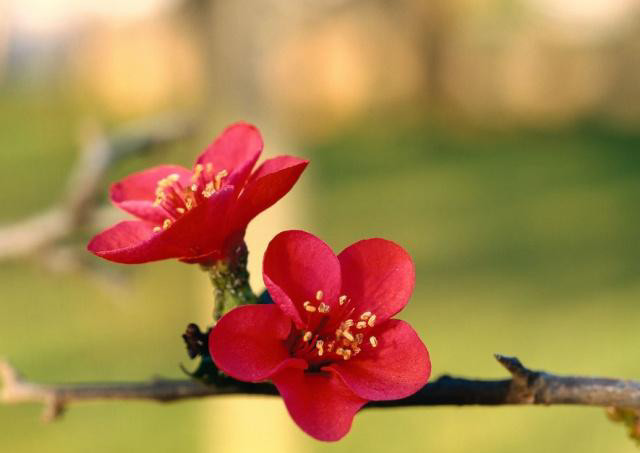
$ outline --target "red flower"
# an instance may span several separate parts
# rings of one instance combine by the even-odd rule
[[[198,157],[193,172],[180,166],[166,165],[155,167],[129,176],[111,187],[110,198],[115,205],[139,218],[139,220],[121,222],[94,237],[88,245],[89,250],[100,257],[120,263],[140,263],[170,258],[178,258],[187,262],[203,262],[224,257],[227,249],[243,238],[248,222],[282,197],[291,189],[309,161],[287,156],[280,156],[267,160],[251,174],[252,170],[262,151],[263,143],[259,132],[253,125],[238,123],[229,127]]]
[[[352,245],[336,256],[326,244],[311,234],[301,231],[288,231],[279,234],[270,243],[264,257],[263,270],[264,281],[275,305],[250,305],[238,307],[221,318],[210,335],[210,352],[216,364],[229,375],[239,380],[255,382],[270,380],[276,385],[292,417],[305,432],[318,439],[330,441],[340,439],[349,431],[354,415],[367,401],[398,399],[409,396],[426,384],[431,368],[428,351],[409,323],[391,318],[405,306],[413,290],[415,278],[414,266],[409,255],[395,243],[381,239],[363,240]]]

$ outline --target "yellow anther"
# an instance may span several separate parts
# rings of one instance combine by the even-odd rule
[[[354,341],[354,336],[348,331],[344,331],[342,334],[346,339],[350,341]]]
[[[209,198],[210,197],[215,193],[215,189],[214,184],[213,182],[208,182],[202,192],[202,194],[205,198]]]
[[[216,189],[219,189],[221,185],[221,182],[224,177],[228,176],[228,172],[226,170],[222,170],[216,174],[215,177],[215,185]]]
[[[359,329],[363,329],[367,327],[367,322],[365,321],[359,321],[358,323],[357,321],[356,328]]]
[[[337,351],[335,351],[337,355],[342,355],[344,353],[344,349],[341,347],[340,347],[335,350]]]
[[[162,228],[166,230],[167,229],[171,226],[171,222],[172,223],[170,219],[165,219],[163,223]]]
[[[330,309],[329,305],[326,304],[321,302],[318,307],[318,311],[321,313],[328,313]]]
[[[316,293],[316,297],[315,295],[317,301],[321,301],[323,299],[323,295],[324,295],[322,290],[318,290]]]
[[[185,209],[181,207],[177,207],[179,208],[176,208],[176,211],[181,214],[184,214],[185,213]]]
[[[168,175],[167,180],[170,182],[175,182],[179,181],[180,177],[179,174],[175,173]]]
[[[348,349],[345,349],[343,353],[343,359],[345,360],[349,360],[350,356],[351,358],[352,351]]]
[[[192,184],[190,187],[190,188],[192,192],[196,192],[198,188],[198,185],[196,184]]]
[[[345,327],[346,328],[350,327],[354,325],[354,321],[352,319],[348,319],[344,321],[343,324]]]
[[[369,327],[373,327],[375,325],[376,319],[376,315],[374,314],[368,319],[367,323]]]
[[[200,178],[203,168],[202,164],[196,164],[195,168],[194,169],[194,173],[191,178],[192,183],[193,182],[196,181]]]
[[[311,339],[313,335],[311,331],[306,331],[303,337],[303,341],[307,342],[307,341],[311,340]]]
[[[323,344],[324,344],[323,340],[318,340],[315,345],[318,350],[318,355],[321,356],[322,356],[324,352],[323,349]]]
[[[187,210],[191,210],[193,207],[193,199],[191,198],[187,198],[185,202],[185,207],[186,205]]]
[[[358,354],[361,350],[358,346],[353,346],[353,350],[354,356]]]
[[[339,298],[339,305],[341,306],[345,304],[347,300],[347,296],[345,295],[341,295]]]
[[[309,312],[314,312],[317,310],[315,306],[310,305],[310,303],[309,301],[305,301],[303,304],[304,309]]]
[[[369,341],[372,347],[377,347],[378,343],[378,341],[376,337],[374,336],[370,336],[369,339]]]
[[[361,314],[360,319],[367,321],[366,320],[373,314],[370,311],[368,311]]]
[[[158,232],[162,231],[162,227],[158,226],[157,226],[153,228],[153,232]]]

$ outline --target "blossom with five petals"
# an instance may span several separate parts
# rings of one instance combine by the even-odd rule
[[[198,158],[193,171],[177,165],[162,165],[133,174],[114,184],[110,191],[110,200],[120,208],[135,216],[138,220],[123,221],[95,236],[88,245],[89,250],[102,258],[121,263],[141,263],[171,258],[177,258],[186,262],[206,263],[223,258],[243,239],[245,230],[250,220],[284,196],[293,186],[309,162],[292,156],[280,156],[267,160],[252,173],[264,145],[259,132],[254,126],[244,123],[236,123],[227,128]]]
[[[209,346],[212,357],[219,368],[236,379],[253,382],[271,380],[278,389],[294,421],[306,432],[317,439],[331,441],[340,439],[349,431],[354,415],[369,401],[398,399],[410,396],[427,383],[431,368],[428,351],[413,328],[405,321],[390,319],[406,305],[414,288],[415,272],[413,263],[408,253],[395,243],[381,239],[362,240],[348,247],[337,256],[323,241],[304,231],[286,231],[276,236],[268,246],[263,263],[263,277],[274,304],[240,306],[222,317],[211,332]]]

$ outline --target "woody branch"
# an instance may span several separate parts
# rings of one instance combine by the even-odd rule
[[[516,358],[496,355],[497,361],[510,372],[512,378],[500,380],[481,380],[443,376],[425,386],[412,396],[400,400],[371,402],[366,407],[392,407],[458,405],[549,405],[568,404],[588,406],[619,407],[640,410],[640,381],[580,376],[564,376],[542,371],[533,371],[526,367]],[[156,379],[144,382],[94,383],[58,385],[34,383],[22,378],[17,371],[6,362],[0,362],[0,377],[4,383],[0,396],[0,401],[9,404],[35,402],[44,404],[44,420],[54,420],[69,405],[76,402],[102,400],[145,400],[166,402],[220,395],[278,395],[275,387],[268,383],[254,384],[225,379],[210,385],[194,380]]]

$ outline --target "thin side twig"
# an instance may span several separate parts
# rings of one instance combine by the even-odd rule
[[[183,115],[165,114],[125,125],[114,133],[107,135],[94,125],[87,132],[80,148],[79,156],[68,179],[66,192],[59,202],[44,211],[24,220],[0,227],[0,260],[36,255],[43,256],[52,251],[65,239],[71,237],[87,222],[92,220],[99,207],[97,200],[107,171],[117,162],[129,156],[144,153],[158,145],[174,143],[192,134],[195,128],[195,122]]]
[[[563,404],[640,409],[640,382],[628,380],[577,376],[563,376],[528,369],[516,358],[496,355],[496,359],[510,372],[512,378],[501,380],[481,380],[443,376],[428,384],[412,396],[399,400],[371,402],[366,407],[388,408],[393,407],[457,405],[552,405]],[[207,385],[195,380],[156,379],[145,382],[99,383],[55,385],[34,383],[22,378],[17,371],[6,362],[0,362],[0,376],[4,382],[0,397],[0,401],[13,404],[31,402],[43,403],[45,407],[44,418],[49,421],[59,416],[68,405],[76,402],[102,400],[146,400],[163,402],[222,395],[277,395],[275,387],[268,383],[254,384],[227,379],[217,385]]]

